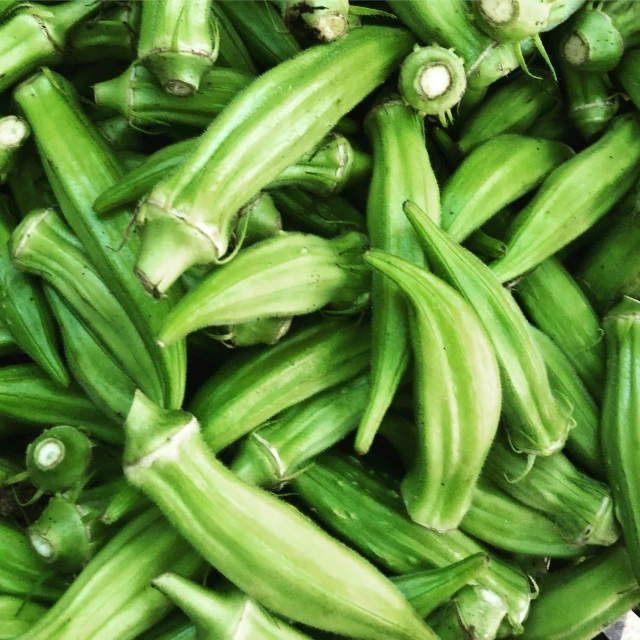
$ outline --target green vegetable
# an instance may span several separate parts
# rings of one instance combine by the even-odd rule
[[[8,176],[15,167],[18,151],[25,143],[29,137],[30,133],[29,127],[23,119],[16,116],[5,116],[0,119],[0,184],[4,184],[7,180]]]
[[[83,64],[105,60],[123,60],[129,62],[134,60],[136,56],[136,48],[137,32],[121,16],[114,13],[94,20],[87,20],[77,25],[71,32],[68,39],[68,58],[72,61]]]
[[[221,7],[221,2],[215,0],[210,3],[210,9],[216,21],[219,36],[218,45],[218,58],[216,62],[217,65],[256,75],[257,70],[244,42],[229,17]]]
[[[283,18],[286,25],[295,31],[321,42],[332,42],[345,36],[349,29],[349,0],[283,0]]]
[[[629,51],[623,58],[616,71],[615,75],[636,108],[640,108],[640,84],[638,70],[640,67],[640,49],[635,49]]]
[[[19,636],[27,631],[47,610],[40,605],[29,600],[7,595],[4,595],[0,597],[0,640],[10,640]]]

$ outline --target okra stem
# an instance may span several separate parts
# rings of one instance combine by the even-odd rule
[[[29,128],[27,124],[23,119],[16,116],[6,116],[0,119],[0,184],[4,184],[7,180],[8,175],[13,169],[16,163],[18,150],[24,145],[30,134]]]

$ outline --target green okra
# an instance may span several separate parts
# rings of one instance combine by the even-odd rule
[[[233,219],[240,208],[290,164],[321,141],[341,117],[386,79],[411,47],[413,37],[404,30],[386,27],[365,27],[354,30],[348,37],[324,46],[312,48],[271,70],[252,83],[215,122],[200,140],[197,148],[180,170],[156,186],[139,207],[136,219],[141,229],[142,245],[137,264],[137,274],[147,290],[163,293],[190,265],[216,262],[227,253]],[[281,87],[290,82],[296,82],[296,92],[283,96]],[[343,82],[335,83],[336,74],[344,74]],[[215,193],[216,207],[211,209],[210,198]],[[171,260],[166,260],[167,250],[171,253]]]
[[[79,23],[99,9],[100,3],[93,0],[74,0],[56,5],[28,4],[0,27],[0,91],[4,91],[23,78],[35,71],[41,66],[54,64],[61,61],[67,40],[68,33]]]
[[[346,36],[350,28],[349,11],[349,0],[282,0],[283,19],[286,25],[301,36],[320,42],[332,42]]]
[[[538,118],[534,124],[528,129],[527,134],[533,137],[562,142],[566,142],[570,139],[572,127],[564,108],[563,104],[559,103],[549,111],[548,111]]]
[[[362,257],[365,247],[365,238],[359,232],[351,232],[330,240],[307,234],[282,232],[273,238],[261,242],[239,253],[233,261],[214,270],[195,288],[186,295],[170,314],[158,338],[161,345],[169,345],[196,330],[209,326],[233,325],[266,317],[286,317],[311,313],[327,306],[331,309],[357,311],[365,305],[369,296],[369,274],[364,268]]]
[[[256,67],[247,48],[238,32],[229,17],[221,7],[220,2],[216,0],[210,3],[210,8],[216,22],[219,36],[218,45],[218,57],[216,61],[217,65],[256,75],[257,71]]]
[[[8,176],[13,170],[15,166],[18,152],[25,143],[29,137],[30,133],[28,125],[22,118],[12,115],[0,118],[0,184],[4,184],[7,180]]]
[[[30,153],[25,149],[19,156],[17,164],[8,179],[8,186],[19,213],[21,217],[38,208],[43,208],[56,205],[55,198],[37,153]]]
[[[293,479],[292,484],[294,491],[313,511],[329,527],[379,565],[395,573],[407,573],[418,570],[446,566],[485,551],[478,543],[457,529],[445,534],[428,529],[414,522],[409,518],[399,493],[399,484],[353,457],[335,453],[325,453],[316,458],[315,463]],[[529,607],[530,593],[526,578],[521,571],[489,553],[491,559],[486,571],[478,576],[478,585],[491,593],[493,602],[502,612],[501,618],[506,614],[513,629],[520,629]],[[483,599],[481,593],[476,593],[476,602],[466,602],[465,610],[473,611]]]
[[[215,32],[215,19],[210,12],[209,3],[204,0],[148,0],[142,6],[142,17],[137,47],[137,57],[153,75],[167,93],[181,97],[192,96],[197,92],[206,73],[211,70],[218,56],[218,44]]]
[[[561,453],[546,457],[537,457],[532,466],[526,457],[513,452],[501,439],[496,439],[487,459],[483,474],[509,495],[529,506],[541,511],[564,531],[566,542],[576,545],[611,545],[617,540],[620,534],[614,515],[611,493],[608,487],[581,472]]]
[[[412,203],[407,203],[405,211],[416,230],[425,250],[428,262],[434,273],[456,288],[473,307],[493,344],[500,367],[503,395],[503,410],[511,444],[517,450],[537,455],[550,455],[563,447],[571,424],[570,411],[553,396],[542,355],[530,331],[530,327],[508,290],[502,287],[489,268],[469,252],[458,245],[433,223]]]
[[[407,199],[415,199],[438,223],[440,218],[439,189],[424,142],[424,128],[422,120],[411,108],[404,105],[394,94],[375,105],[368,115],[365,126],[373,148],[374,168],[367,206],[367,226],[371,247],[403,258],[421,266],[425,265],[424,256],[415,233],[402,211],[402,203]],[[409,313],[406,300],[401,290],[381,273],[374,273],[372,279],[372,331],[371,394],[357,433],[355,447],[361,453],[366,453],[408,367],[411,350],[411,341],[409,333]]]
[[[8,595],[0,596],[0,640],[11,640],[26,632],[35,622],[45,614],[46,608],[34,602],[13,596]]]
[[[550,31],[565,22],[583,6],[587,0],[552,0],[551,2],[550,13],[548,23],[543,31]]]
[[[581,563],[550,573],[546,579],[540,595],[533,604],[521,640],[576,640],[580,638],[592,638],[640,602],[640,590],[631,569],[628,553],[623,545],[617,545]]]
[[[29,478],[34,485],[45,492],[55,493],[73,488],[87,478],[92,454],[92,444],[88,437],[76,428],[66,425],[59,425],[44,431],[27,446],[26,459],[26,467]]]
[[[375,640],[407,640],[437,638],[411,608],[400,592],[371,564],[324,532],[294,508],[268,493],[250,486],[238,479],[213,456],[201,435],[197,419],[187,412],[162,410],[137,391],[132,409],[125,424],[126,442],[124,457],[125,473],[130,482],[139,487],[157,503],[170,520],[201,554],[227,578],[262,605],[287,618],[328,631]],[[239,535],[250,527],[253,533],[251,538]],[[189,471],[184,464],[189,459]]]
[[[18,268],[43,278],[55,288],[86,327],[106,348],[140,388],[145,389],[160,402],[163,397],[162,380],[158,379],[154,363],[139,332],[116,298],[99,277],[82,246],[52,208],[30,212],[12,234],[10,247],[13,264]]]
[[[0,309],[4,323],[20,348],[45,370],[60,386],[67,386],[70,382],[69,374],[59,351],[57,332],[52,314],[43,295],[40,285],[35,278],[22,272],[12,264],[8,243],[15,226],[8,199],[1,199],[0,204]]]
[[[501,385],[498,364],[490,339],[472,308],[458,293],[424,269],[395,256],[373,251],[366,255],[366,261],[397,285],[406,296],[410,305],[410,329],[415,361],[416,418],[418,431],[418,449],[412,466],[402,484],[402,494],[412,520],[438,531],[448,531],[457,527],[468,509],[475,485],[498,425],[501,401]]]
[[[14,98],[27,117],[37,144],[40,156],[65,219],[84,246],[102,279],[139,330],[164,386],[165,401],[168,406],[181,406],[184,393],[186,362],[186,345],[182,342],[169,349],[161,350],[155,342],[156,332],[162,324],[178,291],[171,291],[166,299],[155,301],[142,290],[133,271],[133,261],[138,249],[137,234],[127,235],[130,224],[129,212],[121,210],[101,220],[92,209],[95,198],[121,176],[121,167],[113,153],[80,109],[77,99],[64,79],[47,70],[43,70],[19,86],[14,93]]]
[[[79,637],[100,640],[119,639],[132,640],[151,627],[172,609],[171,602],[151,586],[151,580],[168,570],[190,578],[200,573],[203,562],[189,544],[184,541],[167,522],[157,509],[148,509],[125,526],[94,556],[52,608],[23,636],[22,640],[74,640]]]
[[[125,117],[121,115],[117,115],[107,119],[97,122],[96,127],[106,140],[111,148],[117,151],[121,151],[125,150],[134,151],[140,150],[144,147],[145,139],[144,135],[137,129],[131,126]]]
[[[506,251],[506,245],[503,241],[493,237],[488,234],[479,228],[468,237],[464,244],[467,249],[486,262],[500,258]]]
[[[606,469],[616,506],[616,513],[621,524],[624,540],[629,553],[631,568],[637,580],[640,575],[640,541],[637,534],[640,529],[640,503],[637,498],[640,481],[633,455],[634,450],[640,437],[640,432],[637,426],[636,411],[640,389],[640,383],[636,371],[636,364],[640,346],[640,302],[632,298],[626,297],[606,315],[604,322],[607,348],[607,374],[602,419],[602,446]]]
[[[6,18],[22,6],[21,0],[0,0],[0,19],[4,20],[8,19]]]
[[[294,57],[301,52],[301,48],[296,39],[292,36],[277,9],[269,3],[258,0],[250,0],[246,2],[237,2],[233,0],[214,0],[214,4],[218,6],[227,16],[237,31],[257,66],[264,71]]]
[[[325,320],[303,328],[290,334],[277,345],[237,356],[219,369],[195,395],[189,408],[201,422],[204,439],[213,451],[217,452],[289,407],[293,406],[316,394],[353,378],[369,367],[371,338],[369,325],[340,320]]]
[[[632,49],[624,56],[620,64],[617,68],[615,73],[616,77],[635,106],[640,109],[640,82],[638,79],[638,71],[640,68],[640,49]]]
[[[107,525],[112,525],[133,514],[138,513],[149,506],[149,502],[143,494],[135,487],[127,482],[112,496],[101,515],[101,522]]]
[[[466,155],[475,148],[497,136],[505,133],[524,134],[531,128],[541,115],[549,111],[557,100],[557,86],[547,78],[542,82],[521,72],[514,79],[500,87],[482,103],[463,124],[458,139],[457,146]]]
[[[572,365],[595,400],[601,400],[603,390],[605,371],[605,357],[603,335],[599,319],[586,297],[572,276],[555,257],[549,257],[516,284],[512,289],[520,304],[537,327],[554,341]]]
[[[369,393],[368,375],[362,375],[314,396],[288,409],[272,422],[253,431],[242,442],[229,468],[240,479],[252,485],[267,488],[278,487],[299,471],[317,455],[341,440],[356,428],[365,408]]]
[[[136,58],[136,49],[137,33],[132,26],[120,15],[107,15],[94,20],[87,20],[77,25],[71,32],[68,38],[68,60],[74,62],[79,62],[83,64],[108,60],[121,60],[131,62]]]
[[[231,325],[227,328],[227,332],[223,334],[220,338],[225,344],[236,347],[246,347],[264,344],[269,345],[273,345],[280,341],[288,332],[291,326],[292,321],[292,317],[261,317],[249,321]]]
[[[616,120],[602,138],[554,170],[546,179],[531,202],[517,214],[510,227],[507,254],[492,265],[493,272],[501,282],[508,282],[526,273],[559,250],[594,224],[630,189],[640,174],[640,120],[631,115]]]
[[[139,640],[198,640],[195,627],[183,613],[177,611],[167,616],[160,622],[143,634],[139,636]]]
[[[243,634],[248,638],[259,640],[309,640],[309,636],[297,630],[282,620],[275,618],[254,600],[236,588],[230,586],[212,591],[172,573],[166,573],[154,579],[152,585],[170,599],[190,617],[196,629],[196,638],[230,638],[237,634]]]
[[[566,453],[588,472],[598,478],[605,477],[600,440],[600,410],[570,362],[562,351],[550,337],[532,327],[536,341],[543,355],[552,389],[557,397],[572,407],[572,416],[576,425],[570,430],[566,445]]]
[[[469,235],[506,206],[534,189],[555,169],[575,154],[566,144],[514,134],[502,134],[486,142],[472,151],[453,174],[442,193],[442,226],[458,243],[466,240]]]

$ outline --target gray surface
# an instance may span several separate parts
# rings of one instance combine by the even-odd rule
[[[609,626],[604,632],[604,633],[609,640],[640,640],[640,619],[634,612],[629,612],[615,623]]]

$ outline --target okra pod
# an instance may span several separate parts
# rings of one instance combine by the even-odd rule
[[[345,36],[349,29],[349,0],[282,0],[283,18],[286,25],[294,31],[313,40],[324,42],[332,42]]]
[[[559,103],[555,107],[538,118],[536,122],[528,129],[527,134],[533,137],[549,140],[553,140],[566,143],[570,138],[571,132],[571,123],[568,118],[563,104]]]
[[[454,240],[461,242],[467,239],[469,235],[506,206],[534,189],[555,169],[575,154],[566,144],[514,134],[502,134],[490,140],[473,150],[454,173],[444,189],[442,197],[442,226]],[[500,162],[496,163],[494,158],[499,158]]]
[[[457,292],[422,268],[389,254],[373,251],[366,255],[366,261],[391,280],[406,295],[410,305],[410,329],[415,361],[416,416],[418,431],[418,451],[408,475],[402,483],[402,493],[409,513],[414,521],[438,531],[447,531],[457,527],[468,509],[475,485],[498,425],[501,401],[501,387],[498,365],[489,337],[472,308]]]
[[[474,14],[479,27],[490,36],[499,42],[514,43],[518,46],[520,42],[537,35],[547,27],[549,21],[551,5],[550,0],[475,0],[474,5]]]
[[[144,135],[137,129],[131,126],[124,116],[118,115],[111,118],[97,122],[96,127],[108,143],[110,147],[116,151],[128,150],[133,151],[140,150],[144,145],[145,140]]]
[[[580,638],[592,638],[640,602],[640,590],[630,567],[629,556],[623,545],[617,545],[581,563],[550,573],[546,579],[541,594],[534,602],[521,640],[576,640]]]
[[[374,168],[367,206],[367,228],[372,248],[398,256],[422,266],[426,263],[415,233],[402,211],[402,203],[409,198],[414,199],[438,222],[440,217],[439,189],[424,141],[424,126],[422,120],[410,107],[403,105],[396,95],[391,95],[376,105],[368,115],[365,125],[374,153]],[[381,273],[374,273],[372,279],[372,332],[371,390],[368,404],[359,426],[355,446],[360,453],[366,453],[408,367],[411,350],[411,341],[409,333],[409,313],[406,300],[401,290]]]
[[[196,394],[189,408],[201,422],[204,439],[213,451],[217,452],[284,410],[320,392],[351,379],[369,366],[371,337],[369,326],[333,320],[313,324],[289,335],[277,345],[237,356],[215,373]]]
[[[634,49],[626,53],[617,69],[615,73],[616,77],[635,106],[640,109],[640,82],[638,79],[639,75],[638,71],[640,68],[640,50]]]
[[[507,252],[504,257],[491,266],[495,276],[502,282],[508,282],[529,271],[577,237],[595,223],[625,194],[638,178],[640,161],[640,121],[633,116],[618,118],[602,138],[563,164],[549,175],[531,202],[517,214],[511,225]]]
[[[458,245],[433,223],[412,203],[406,203],[405,212],[414,226],[425,249],[428,262],[435,273],[458,290],[473,307],[493,344],[500,366],[503,394],[503,410],[511,444],[517,450],[537,455],[550,455],[563,447],[571,424],[570,412],[553,396],[542,355],[531,334],[529,325],[508,290],[502,287],[489,268],[469,252]]]
[[[310,640],[308,636],[295,629],[282,620],[276,619],[254,600],[236,588],[229,586],[215,591],[204,588],[175,574],[167,573],[153,579],[152,585],[170,599],[188,615],[194,624],[197,637],[208,638],[229,638],[239,633],[244,634],[248,638],[258,638],[262,640]]]
[[[269,345],[273,345],[279,342],[288,332],[291,326],[292,321],[292,317],[262,317],[252,320],[232,325],[227,326],[227,332],[221,337],[225,344],[236,347],[246,347],[264,344]]]
[[[30,133],[29,128],[25,121],[21,118],[12,115],[0,118],[0,184],[4,184],[15,166],[19,149],[23,146],[29,137]]]
[[[139,640],[197,640],[196,631],[194,626],[182,612],[177,612],[166,617],[160,622],[139,637]]]
[[[137,274],[147,290],[162,293],[191,265],[216,262],[227,253],[232,222],[237,212],[254,194],[272,181],[280,172],[321,140],[341,117],[386,79],[411,47],[412,36],[404,30],[384,27],[364,27],[355,30],[347,37],[325,46],[312,48],[271,70],[252,83],[215,122],[201,139],[197,148],[180,170],[155,187],[139,207],[136,218],[142,232],[142,245],[137,264]],[[296,92],[283,98],[281,87],[294,80],[300,85]],[[335,84],[336,73],[344,75],[344,82]],[[211,209],[210,196],[215,193],[216,207]],[[166,260],[166,247],[170,247],[171,260]]]
[[[549,20],[547,25],[543,31],[550,31],[565,22],[583,6],[587,0],[552,0],[550,10]]]
[[[155,301],[142,290],[133,271],[133,264],[138,248],[138,237],[133,233],[122,246],[130,224],[128,212],[121,210],[104,219],[99,219],[92,208],[95,199],[121,176],[121,168],[116,158],[80,109],[73,92],[63,78],[47,70],[43,70],[21,85],[14,93],[14,98],[26,115],[36,141],[41,159],[65,218],[91,257],[92,262],[106,285],[116,297],[127,314],[137,326],[164,384],[164,393],[167,406],[181,406],[184,393],[186,356],[186,347],[183,343],[162,351],[155,342],[156,331],[162,325],[177,291],[171,292],[167,299]]]
[[[15,341],[15,339],[4,322],[0,321],[0,355],[4,356],[19,353],[21,350]]]
[[[216,22],[219,36],[217,65],[256,75],[257,71],[256,67],[247,48],[235,27],[229,17],[221,7],[219,1],[216,0],[210,3],[210,8]]]
[[[555,257],[549,257],[516,284],[512,289],[521,305],[536,326],[553,340],[572,365],[593,397],[599,401],[602,396],[605,372],[605,356],[603,336],[600,321],[585,295],[571,275]]]
[[[117,15],[108,15],[98,19],[85,21],[77,25],[71,32],[68,39],[68,59],[84,64],[106,60],[121,60],[131,62],[136,58],[136,49],[137,33],[129,23]]]
[[[506,251],[506,245],[503,241],[493,237],[488,234],[479,228],[468,237],[464,244],[465,247],[485,262],[491,261],[502,257]]]
[[[27,631],[46,611],[44,607],[29,600],[7,595],[0,596],[0,640],[10,640],[19,636]]]
[[[17,165],[9,177],[8,186],[21,218],[35,209],[56,206],[56,201],[40,160],[37,154],[24,152],[19,155]]]

